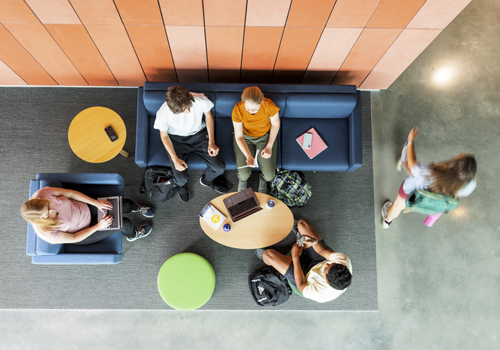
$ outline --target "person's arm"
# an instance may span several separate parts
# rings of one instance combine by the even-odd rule
[[[112,204],[107,201],[98,200],[91,198],[80,192],[73,190],[61,188],[52,188],[54,191],[56,196],[63,196],[69,199],[76,200],[97,207],[100,211],[112,209]]]
[[[219,152],[219,148],[216,146],[214,138],[214,120],[211,111],[209,111],[205,113],[205,122],[207,130],[208,136],[208,152],[210,156],[215,157]]]
[[[261,156],[266,159],[270,158],[272,155],[272,149],[276,138],[279,131],[280,125],[279,113],[277,113],[272,117],[270,118],[271,124],[270,134],[268,143],[267,145],[261,153]]]
[[[291,251],[292,258],[294,269],[294,277],[296,284],[298,290],[302,293],[304,289],[308,284],[300,263],[300,254],[301,256],[303,250],[301,246],[300,249],[297,243],[295,243]]]
[[[166,149],[166,150],[174,163],[175,167],[175,169],[179,171],[183,171],[187,169],[188,167],[186,163],[177,157],[176,153],[173,146],[172,142],[169,136],[167,131],[160,130],[160,133],[161,139]]]
[[[235,134],[235,139],[238,146],[242,152],[245,156],[246,157],[247,165],[252,166],[254,166],[253,165],[255,161],[253,156],[250,152],[249,148],[244,139],[243,132],[243,126],[241,122],[238,123],[233,121],[233,125]]]
[[[417,160],[414,148],[414,140],[416,139],[418,132],[418,126],[414,126],[416,127],[413,127],[408,136],[408,140],[407,155],[408,168],[411,173],[411,170],[415,165],[417,162]]]

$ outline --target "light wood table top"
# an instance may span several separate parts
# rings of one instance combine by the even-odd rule
[[[292,230],[294,219],[291,210],[281,201],[269,195],[259,193],[255,193],[258,203],[263,209],[247,217],[236,222],[232,221],[222,200],[236,193],[236,192],[222,195],[209,202],[218,210],[227,217],[223,224],[230,224],[231,230],[227,232],[223,230],[222,224],[216,231],[204,220],[200,217],[200,224],[204,232],[215,241],[223,245],[235,248],[244,249],[254,249],[267,247],[277,243],[284,239]],[[274,199],[277,205],[272,209],[267,209],[266,204],[269,199]]]
[[[111,109],[103,107],[90,107],[79,113],[73,120],[70,125],[68,132],[68,138],[70,146],[74,153],[80,158],[91,163],[102,163],[114,158],[117,154],[122,152],[123,156],[129,156],[126,152],[122,150],[126,140],[126,127],[121,117]],[[112,142],[107,135],[104,129],[111,125],[118,137],[117,141]]]

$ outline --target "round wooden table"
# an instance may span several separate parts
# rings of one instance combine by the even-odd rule
[[[277,243],[284,239],[292,230],[294,219],[291,210],[279,200],[269,195],[259,193],[255,193],[258,203],[263,209],[251,215],[236,222],[232,222],[224,204],[223,199],[236,193],[237,192],[221,195],[210,202],[214,207],[227,217],[223,224],[230,224],[232,230],[225,232],[222,224],[216,231],[204,220],[200,217],[200,224],[204,232],[215,241],[226,246],[242,249],[254,249],[267,247]],[[277,205],[272,209],[267,209],[266,204],[269,199],[274,199]]]
[[[118,114],[109,108],[101,107],[90,107],[77,114],[71,123],[68,132],[68,138],[70,146],[74,153],[80,158],[91,163],[100,163],[105,162],[113,158],[119,153],[127,157],[128,153],[122,150],[126,140],[126,128],[124,122]],[[112,142],[109,138],[104,129],[111,125],[118,137],[116,141]]]

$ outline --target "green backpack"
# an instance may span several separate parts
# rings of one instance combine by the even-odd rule
[[[427,215],[436,214],[442,212],[446,213],[450,211],[455,210],[458,206],[459,199],[449,195],[433,193],[425,190],[416,190],[410,193],[406,201],[406,207],[404,212],[415,212]]]

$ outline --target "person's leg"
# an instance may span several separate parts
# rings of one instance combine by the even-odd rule
[[[225,163],[219,155],[213,157],[208,154],[208,139],[206,131],[197,136],[196,144],[193,144],[193,151],[203,159],[207,166],[206,173],[205,171],[204,181],[207,185],[211,185],[213,181],[219,176],[223,174],[225,170]]]
[[[246,158],[242,151],[240,149],[235,140],[234,135],[233,136],[233,148],[235,156],[237,167],[245,166],[247,164],[246,162]],[[244,167],[246,168],[239,169],[237,170],[237,174],[238,180],[242,181],[243,182],[247,182],[249,177],[250,177],[252,169],[249,167]],[[247,141],[247,145],[251,154],[254,155],[256,150],[254,145],[250,143]]]
[[[275,176],[276,170],[277,148],[277,141],[274,142],[272,150],[272,156],[267,159],[263,158],[260,154],[267,145],[269,140],[269,134],[267,134],[256,140],[256,149],[260,150],[258,158],[258,162],[261,170],[263,181],[269,182],[273,180]]]
[[[392,204],[388,210],[385,220],[388,223],[390,223],[396,218],[400,215],[401,211],[405,209],[406,207],[406,198],[404,198],[398,193],[396,199],[393,204]]]
[[[322,240],[321,236],[320,236],[312,225],[308,220],[304,219],[300,219],[297,224],[297,228],[299,233],[302,237],[304,235],[311,237],[316,238],[318,242]],[[313,245],[310,242],[306,241],[303,245],[304,249],[306,249]]]
[[[125,198],[124,200],[123,198],[122,207],[123,213],[129,213],[137,210],[139,206],[134,202],[131,200],[127,198]]]
[[[290,256],[284,255],[278,252],[273,249],[268,249],[263,252],[262,257],[263,262],[268,265],[272,266],[279,272],[284,276],[289,267],[292,262],[292,257]]]
[[[186,162],[188,156],[191,151],[191,147],[187,142],[186,144],[187,137],[183,137],[175,135],[169,135],[170,138],[175,151],[178,158]],[[187,183],[188,179],[188,175],[187,170],[179,171],[175,169],[175,165],[167,151],[169,163],[174,177],[175,184],[181,187]]]

